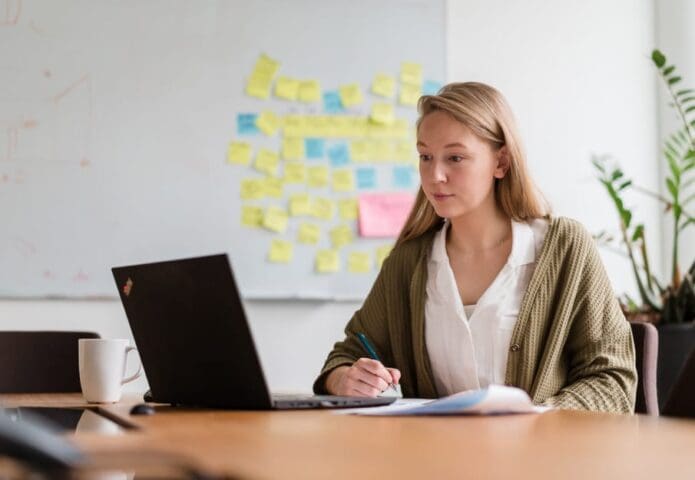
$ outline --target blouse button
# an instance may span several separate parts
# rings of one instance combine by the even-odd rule
[[[511,345],[510,349],[512,352],[516,352],[520,350],[520,345],[518,344],[515,344]]]

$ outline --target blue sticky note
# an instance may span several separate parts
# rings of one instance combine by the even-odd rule
[[[340,113],[344,111],[344,108],[340,99],[339,93],[336,91],[328,91],[323,93],[324,107],[324,111],[327,113]]]
[[[424,82],[422,89],[422,95],[436,95],[439,90],[443,85],[439,82],[431,80],[428,80]]]
[[[413,182],[415,174],[414,168],[410,166],[395,166],[393,169],[393,183],[395,187],[402,188],[410,188],[413,186]]]
[[[376,188],[376,172],[374,168],[358,168],[356,171],[357,188],[362,189],[367,189]]]
[[[319,159],[323,158],[324,154],[324,140],[319,138],[305,138],[305,147],[306,157],[310,159]]]
[[[328,155],[330,159],[331,163],[333,167],[339,167],[344,166],[348,164],[350,160],[349,155],[349,149],[346,143],[337,143],[328,148]]]
[[[240,113],[237,117],[237,131],[239,135],[249,135],[258,134],[259,130],[255,123],[258,115],[251,113]]]

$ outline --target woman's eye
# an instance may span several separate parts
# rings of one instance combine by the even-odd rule
[[[466,159],[464,156],[454,155],[453,155],[449,157],[450,160],[457,163],[462,161]]]
[[[424,154],[420,154],[419,157],[420,161],[427,161],[431,159],[431,156]]]

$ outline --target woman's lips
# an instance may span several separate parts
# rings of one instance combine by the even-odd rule
[[[436,194],[433,194],[434,199],[438,201],[443,201],[449,198],[453,197],[453,194],[440,194],[434,193]]]

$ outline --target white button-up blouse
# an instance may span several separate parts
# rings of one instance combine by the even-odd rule
[[[517,320],[520,305],[534,269],[549,223],[543,219],[536,219],[526,223],[512,222],[512,249],[506,263],[475,306],[468,306],[464,309],[446,250],[446,234],[450,224],[448,220],[435,236],[428,264],[425,310],[425,327],[426,345],[438,394],[442,396],[470,389],[484,388],[491,384],[504,384],[506,367],[512,332]],[[473,313],[469,317],[465,310]]]

